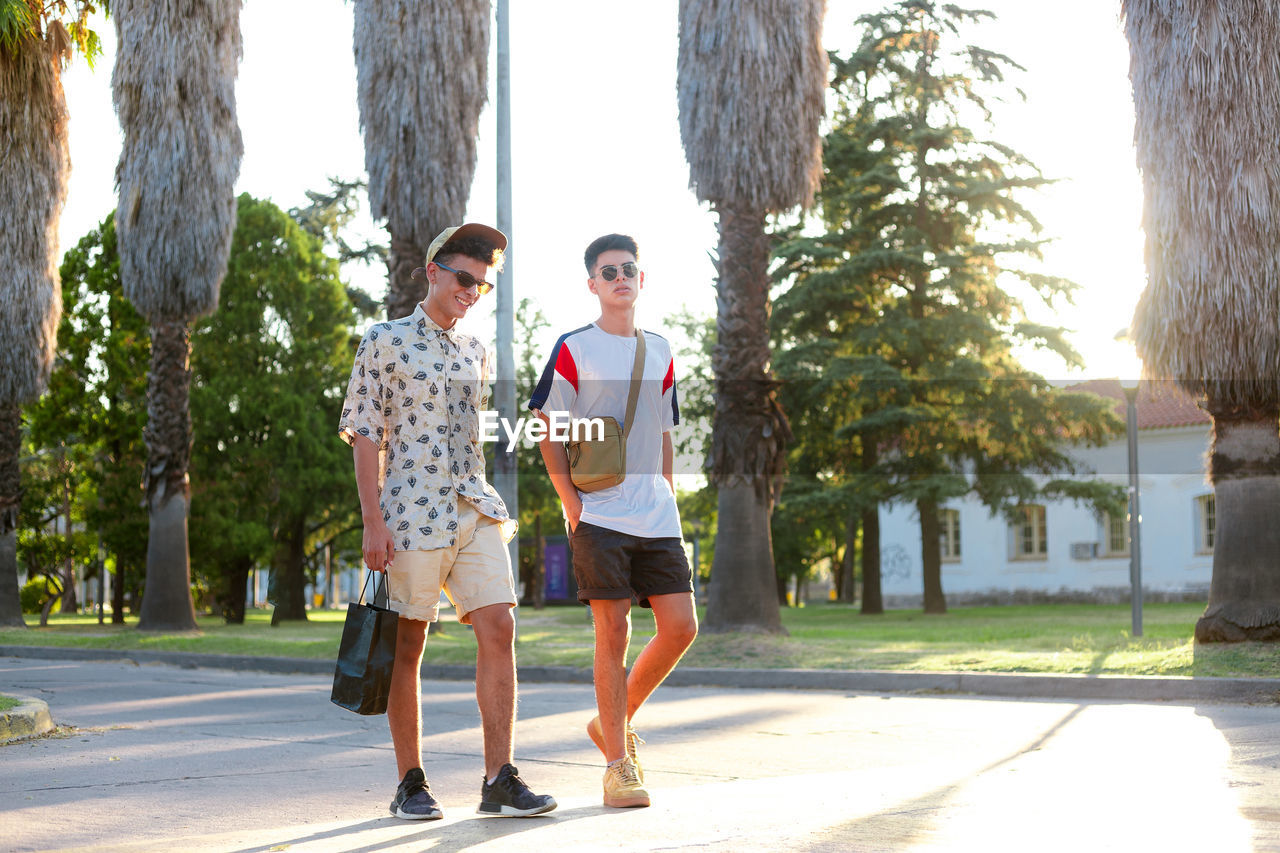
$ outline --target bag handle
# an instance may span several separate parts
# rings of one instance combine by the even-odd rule
[[[628,438],[637,405],[641,381],[643,374],[646,349],[644,334],[640,328],[636,328],[635,332],[637,340],[635,358],[631,377],[623,431],[624,440]]]
[[[365,577],[358,601],[359,604],[364,605],[365,593],[368,588],[369,582],[375,574],[380,576],[380,584],[385,590],[387,594],[387,599],[389,602],[389,586],[385,570],[382,572],[376,572],[369,570]],[[374,596],[370,601],[371,605],[376,603],[379,586],[375,585],[374,592]]]

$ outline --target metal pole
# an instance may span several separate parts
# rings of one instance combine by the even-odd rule
[[[496,125],[497,129],[497,226],[510,240],[504,270],[498,275],[497,300],[497,373],[494,397],[500,420],[514,424],[516,415],[515,370],[513,346],[514,330],[514,272],[512,248],[518,245],[513,237],[512,216],[509,39],[509,0],[496,0],[497,81]],[[514,519],[519,516],[517,460],[515,447],[501,438],[495,444],[495,467],[493,483]],[[517,534],[508,544],[513,573],[519,577],[519,538]]]
[[[1137,427],[1136,402],[1137,388],[1124,388],[1127,405],[1127,425],[1129,476],[1130,577],[1131,585],[1132,637],[1142,637],[1142,594],[1140,520]]]

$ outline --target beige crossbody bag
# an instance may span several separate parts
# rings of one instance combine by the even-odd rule
[[[645,341],[642,330],[636,328],[636,351],[630,383],[624,424],[621,428],[615,418],[609,417],[600,418],[604,426],[603,437],[567,442],[567,451],[572,483],[579,491],[589,493],[619,485],[624,481],[626,474],[626,443],[635,413],[645,361]]]

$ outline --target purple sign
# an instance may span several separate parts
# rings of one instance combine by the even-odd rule
[[[570,598],[569,573],[569,551],[567,542],[546,541],[544,555],[545,585],[545,599],[550,600],[561,600]]]

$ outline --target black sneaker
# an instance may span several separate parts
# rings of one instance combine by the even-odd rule
[[[421,768],[413,768],[405,774],[404,778],[397,788],[396,795],[389,808],[391,814],[399,818],[410,820],[430,820],[441,819],[443,815],[427,784],[424,772]]]
[[[534,795],[518,774],[517,768],[510,764],[505,764],[491,786],[486,780],[482,785],[482,800],[477,810],[478,814],[502,816],[531,816],[551,811],[557,807],[557,802],[549,795]]]

